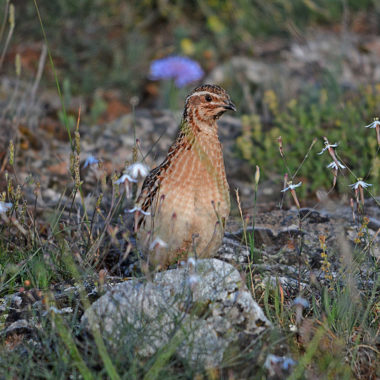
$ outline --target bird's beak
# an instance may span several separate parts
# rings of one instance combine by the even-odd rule
[[[221,106],[227,110],[231,110],[236,112],[236,107],[231,101],[227,101],[229,102],[224,104]]]

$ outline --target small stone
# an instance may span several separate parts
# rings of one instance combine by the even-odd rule
[[[325,213],[322,213],[316,210],[309,208],[300,208],[299,213],[301,218],[305,218],[310,223],[325,223],[329,221],[330,220],[329,216]]]

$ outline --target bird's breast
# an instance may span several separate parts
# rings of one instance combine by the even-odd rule
[[[179,216],[186,218],[192,218],[192,213],[211,214],[218,214],[224,217],[228,216],[230,207],[229,190],[228,184],[226,178],[221,148],[217,146],[212,150],[206,149],[200,144],[194,144],[191,149],[186,149],[181,152],[182,154],[175,157],[162,181],[160,188],[160,193],[164,200],[165,205],[164,209],[175,212]]]

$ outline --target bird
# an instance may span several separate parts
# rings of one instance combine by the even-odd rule
[[[182,119],[176,139],[169,149],[166,158],[146,176],[136,203],[139,211],[135,218],[135,229],[138,248],[147,258],[149,264],[160,270],[189,257],[202,258],[211,257],[221,245],[228,216],[230,212],[230,202],[229,187],[226,177],[222,148],[218,135],[218,119],[228,110],[237,111],[226,91],[218,85],[204,84],[194,89],[186,98]]]

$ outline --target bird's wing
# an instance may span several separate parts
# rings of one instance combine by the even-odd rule
[[[158,197],[160,186],[165,175],[177,155],[189,145],[189,133],[186,122],[182,122],[180,126],[179,133],[174,143],[169,148],[166,158],[160,165],[153,169],[151,171],[144,180],[141,191],[136,203],[140,209],[146,213],[152,212],[154,203],[158,202]],[[135,229],[136,231],[146,222],[146,216],[141,212],[135,223]]]

